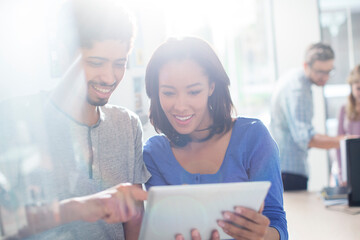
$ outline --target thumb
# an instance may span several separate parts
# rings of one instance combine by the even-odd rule
[[[264,208],[264,202],[263,202],[258,212],[261,213],[263,212]]]

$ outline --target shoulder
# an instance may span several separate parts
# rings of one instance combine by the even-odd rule
[[[238,132],[248,132],[252,133],[257,132],[267,131],[267,129],[261,120],[255,118],[237,117],[233,128],[233,131]]]
[[[115,122],[119,122],[119,120],[122,124],[125,128],[128,124],[132,125],[136,125],[140,124],[140,121],[139,116],[130,110],[124,107],[119,106],[115,105],[107,104],[106,105],[101,107],[101,110],[103,113],[105,120],[110,120]]]
[[[158,151],[162,149],[163,150],[170,147],[170,144],[168,139],[163,135],[156,135],[154,136],[149,138],[146,142],[144,146],[144,153],[150,153],[148,154],[159,153],[163,153],[163,151]]]
[[[309,88],[311,87],[311,83],[308,78],[307,78],[303,69],[301,68],[296,68],[290,70],[283,75],[279,80],[279,84],[283,90],[285,88],[291,91],[291,90],[295,90],[297,91]]]
[[[295,82],[302,78],[304,76],[305,76],[304,70],[300,68],[293,68],[295,69],[291,69],[282,74],[280,78],[279,77],[279,82],[285,82],[290,83]]]
[[[3,100],[0,102],[0,106],[3,108],[31,108],[35,106],[42,106],[48,99],[48,93],[46,92],[40,92],[40,93],[29,95],[10,98]]]
[[[0,102],[0,116],[3,116],[2,120],[35,120],[33,121],[39,120],[40,116],[42,116],[45,110],[45,106],[47,106],[48,101],[48,95],[42,92],[41,93],[30,95],[16,97],[4,100]]]
[[[248,145],[263,143],[269,141],[271,142],[272,140],[271,134],[261,120],[254,118],[250,118],[238,117],[234,125],[232,135],[235,140],[235,142],[239,143],[240,142],[245,144]]]
[[[276,88],[273,94],[273,100],[276,99],[279,103],[283,103],[285,101],[284,98],[290,98],[295,97],[296,94],[302,92],[304,87],[304,83],[303,78],[305,75],[303,70],[298,68],[294,69],[292,69],[282,74],[278,81],[277,80]]]

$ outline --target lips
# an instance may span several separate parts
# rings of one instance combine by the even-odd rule
[[[109,98],[111,94],[114,89],[114,86],[109,87],[107,86],[108,87],[97,85],[91,84],[91,86],[94,91],[99,98]]]
[[[177,115],[173,115],[177,123],[181,125],[186,125],[193,119],[191,118],[195,115],[191,114],[193,115],[182,115],[184,116]]]
[[[95,89],[96,90],[101,92],[102,93],[107,93],[111,91],[111,89],[100,88],[96,86],[93,85],[93,86]]]
[[[191,118],[192,116],[192,115],[181,117],[183,116],[176,116],[175,114],[175,118],[176,118],[182,121],[185,121]]]

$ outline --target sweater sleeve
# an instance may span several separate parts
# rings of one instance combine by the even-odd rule
[[[270,226],[274,228],[279,232],[281,240],[288,238],[286,215],[283,206],[283,186],[281,178],[279,162],[279,151],[277,145],[264,125],[259,120],[257,123],[252,125],[252,130],[248,132],[249,136],[248,135],[249,142],[252,146],[247,149],[249,149],[247,159],[248,173],[250,181],[271,181],[271,186],[265,200],[265,204],[263,214],[270,219]]]

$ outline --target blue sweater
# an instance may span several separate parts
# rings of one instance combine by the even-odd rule
[[[285,213],[283,207],[283,187],[280,173],[279,160],[279,152],[275,142],[262,122],[256,119],[244,118],[237,118],[233,128],[230,140],[224,159],[220,168],[216,174],[192,174],[185,170],[178,162],[172,152],[169,140],[165,136],[161,135],[151,137],[146,143],[144,147],[144,160],[146,165],[152,176],[146,184],[148,190],[151,186],[164,185],[172,185],[191,184],[214,183],[239,182],[252,181],[271,181],[272,185],[266,198],[263,214],[271,220],[270,226],[276,228],[280,234],[280,239],[288,239],[287,224]]]

